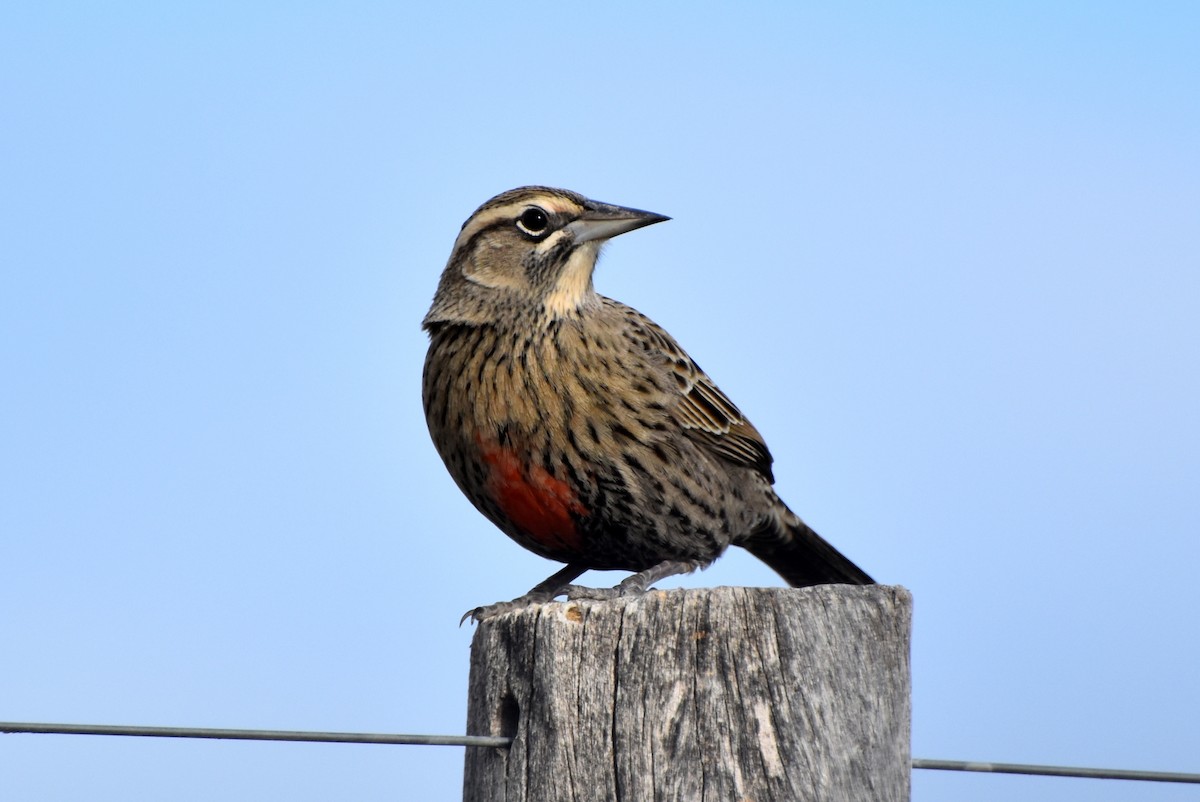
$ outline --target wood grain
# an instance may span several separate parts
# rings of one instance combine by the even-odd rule
[[[555,602],[484,620],[472,644],[467,733],[475,735],[508,735],[516,739],[510,749],[472,748],[466,754],[464,797],[468,802],[748,800],[761,801],[909,800],[911,595],[900,587],[829,585],[798,589],[746,588],[658,591],[610,602]]]

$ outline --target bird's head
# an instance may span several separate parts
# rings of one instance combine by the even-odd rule
[[[441,323],[485,324],[506,315],[534,313],[551,320],[573,314],[596,300],[591,278],[602,243],[615,236],[668,219],[663,215],[597,202],[566,190],[532,186],[507,191],[482,204],[463,225],[443,273],[432,306],[423,323],[427,329]]]

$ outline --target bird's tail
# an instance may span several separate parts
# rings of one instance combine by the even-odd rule
[[[874,584],[874,579],[838,551],[793,513],[786,511],[780,518],[778,525],[755,535],[741,544],[778,573],[794,588],[820,584]]]

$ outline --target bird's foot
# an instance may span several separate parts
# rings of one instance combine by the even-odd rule
[[[645,591],[634,589],[628,590],[623,590],[620,585],[609,588],[596,588],[577,585],[570,585],[565,589],[568,600],[573,601],[585,600],[608,601],[626,596],[639,594]]]
[[[632,575],[613,587],[607,588],[593,588],[574,584],[568,585],[563,589],[568,599],[572,601],[581,600],[590,600],[607,601],[628,596],[644,594],[653,582],[644,572]]]
[[[537,592],[531,592],[510,601],[496,603],[475,608],[465,613],[460,620],[460,626],[469,619],[474,623],[478,623],[484,620],[498,615],[523,609],[530,606],[543,603],[551,600],[559,593]]]
[[[587,570],[587,566],[582,564],[568,564],[522,596],[507,602],[498,602],[494,604],[478,607],[465,613],[460,620],[460,626],[469,619],[476,623],[501,614],[516,611],[533,605],[545,603],[564,593],[569,583]]]
[[[666,560],[630,576],[612,588],[593,588],[569,583],[587,570],[587,564],[579,563],[569,564],[524,595],[513,600],[479,607],[465,613],[460,621],[460,626],[469,619],[476,623],[498,615],[519,610],[529,606],[545,603],[565,594],[569,601],[590,600],[607,601],[619,598],[644,594],[656,582],[667,577],[687,573],[707,565],[709,561],[697,560]]]
[[[555,589],[535,590],[512,600],[478,607],[465,613],[460,620],[460,626],[469,619],[476,623],[495,616],[551,601],[556,597],[565,595],[569,601],[587,600],[606,601],[627,596],[644,594],[648,588],[640,574],[635,574],[612,588],[595,588],[572,584],[563,585]]]
[[[562,587],[569,600],[598,600],[605,601],[624,597],[644,594],[658,581],[667,577],[687,573],[705,566],[707,562],[696,560],[666,560],[632,575],[612,588],[591,588],[572,584]]]

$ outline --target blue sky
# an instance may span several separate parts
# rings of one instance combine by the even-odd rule
[[[597,272],[597,289],[641,309],[669,329],[763,431],[775,456],[778,492],[818,530],[880,580],[907,586],[915,594],[913,750],[922,757],[1199,771],[1195,566],[1200,562],[1200,313],[1200,12],[1189,3],[605,5],[599,7],[447,4],[8,4],[0,13],[0,617],[0,720],[438,733],[463,732],[470,627],[456,627],[464,609],[520,594],[555,568],[499,534],[460,496],[429,443],[420,406],[421,320],[460,224],[482,200],[513,186],[541,182],[674,217],[611,244]],[[463,756],[459,748],[245,744],[11,735],[0,740],[0,798],[54,800],[329,798],[458,800]],[[1188,788],[915,772],[915,799],[1177,800]],[[730,554],[704,573],[666,585],[779,584],[747,554]]]

